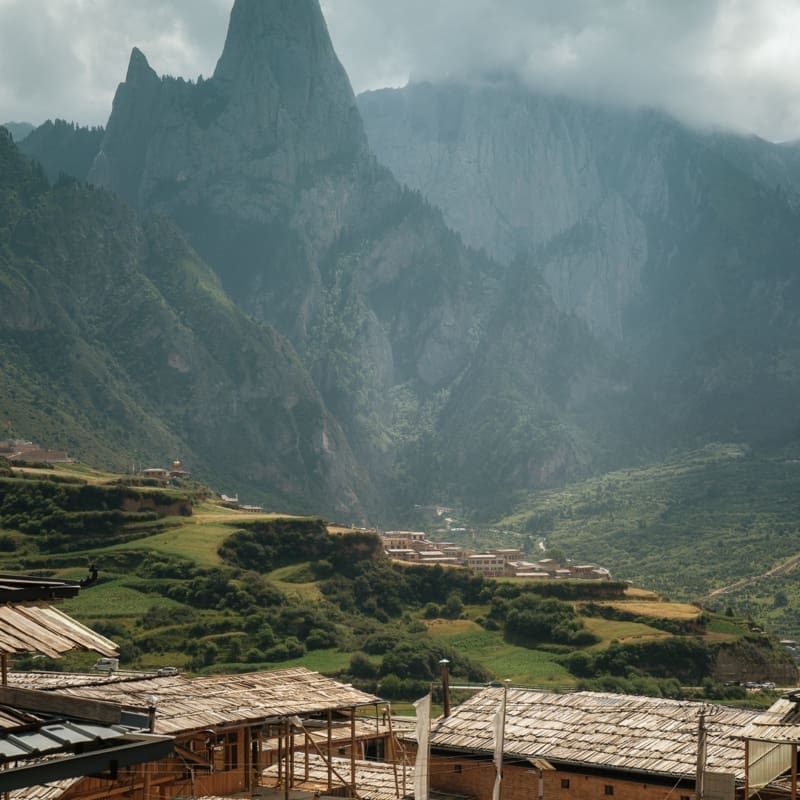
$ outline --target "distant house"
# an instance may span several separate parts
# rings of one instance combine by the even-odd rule
[[[505,558],[491,553],[469,555],[466,560],[466,566],[474,572],[485,577],[502,577],[505,573]]]
[[[170,477],[168,469],[162,468],[146,468],[141,471],[142,476],[161,481],[167,481]]]

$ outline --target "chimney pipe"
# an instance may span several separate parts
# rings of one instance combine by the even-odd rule
[[[450,713],[449,677],[448,672],[449,659],[444,658],[439,661],[441,669],[441,678],[443,702],[443,713],[444,717],[448,717]]]

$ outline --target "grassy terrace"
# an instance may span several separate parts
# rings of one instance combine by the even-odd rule
[[[704,614],[696,605],[666,602],[652,591],[630,588],[615,599],[582,597],[590,584],[574,583],[575,598],[560,602],[591,640],[580,646],[508,635],[503,621],[524,583],[517,580],[488,581],[471,587],[469,572],[424,568],[395,568],[377,556],[375,535],[285,514],[241,512],[212,501],[206,488],[191,484],[166,487],[127,485],[124,476],[92,471],[80,465],[15,471],[2,477],[8,487],[0,505],[0,569],[30,571],[76,580],[86,576],[90,562],[99,568],[100,580],[62,608],[119,643],[124,667],[150,669],[169,664],[190,672],[237,671],[302,665],[393,696],[416,696],[438,677],[438,659],[444,654],[454,665],[453,684],[509,679],[514,684],[564,690],[580,686],[580,678],[571,671],[570,659],[576,651],[597,659],[610,647],[667,642],[682,625],[696,626],[691,637],[711,642],[738,641],[748,630],[742,619]],[[95,656],[80,653],[63,659],[67,668],[89,668]],[[455,615],[447,612],[453,591],[465,599]],[[188,508],[179,515],[158,514],[157,509]],[[113,511],[112,503],[124,501],[130,512]]]

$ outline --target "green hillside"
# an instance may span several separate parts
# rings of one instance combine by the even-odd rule
[[[622,582],[487,580],[461,569],[394,565],[384,557],[379,537],[367,531],[329,528],[322,520],[245,512],[218,504],[204,485],[180,481],[168,488],[142,484],[141,479],[94,472],[78,465],[26,467],[7,462],[0,465],[0,569],[78,580],[93,564],[100,578],[63,606],[65,610],[120,643],[122,668],[151,669],[170,664],[191,672],[248,670],[300,664],[353,682],[391,699],[414,699],[438,676],[440,658],[448,658],[455,683],[480,684],[509,677],[516,684],[562,688],[585,686],[670,696],[746,697],[745,689],[720,685],[733,668],[741,680],[790,681],[795,669],[785,650],[738,618],[716,616],[692,605],[661,602],[654,593],[633,592]],[[86,653],[50,665],[87,668],[92,662]],[[17,667],[42,663],[21,657]]]
[[[4,129],[0,129],[0,416],[12,422],[14,435],[42,442],[85,461],[121,471],[136,463],[164,464],[178,456],[191,472],[229,492],[239,491],[287,510],[317,508],[331,514],[345,503],[356,519],[373,500],[369,480],[353,457],[341,429],[329,415],[309,375],[290,344],[267,325],[251,320],[229,300],[217,279],[172,224],[159,217],[140,217],[107,193],[64,177],[51,187],[40,168],[20,154]]]
[[[729,607],[738,615],[750,615],[784,637],[800,638],[800,595],[796,588],[795,558],[800,554],[800,461],[789,452],[769,457],[737,444],[716,444],[642,468],[622,470],[556,490],[532,494],[502,523],[515,529],[532,553],[542,540],[574,560],[603,564],[618,578],[649,587],[677,599],[703,599],[709,606],[723,612]]]

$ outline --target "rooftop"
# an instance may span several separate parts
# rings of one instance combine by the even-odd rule
[[[182,675],[169,676],[113,675],[100,679],[83,675],[45,677],[47,673],[9,673],[9,685],[37,689],[56,689],[63,695],[116,703],[128,708],[147,708],[149,696],[156,698],[156,734],[170,734],[275,717],[348,709],[380,702],[378,698],[301,667],[289,669],[233,675],[217,675],[190,679]]]
[[[696,767],[699,714],[705,709],[708,730],[707,769],[718,772],[731,773],[741,780],[744,776],[744,746],[739,737],[744,727],[758,716],[758,712],[699,703],[646,697],[587,692],[559,694],[523,689],[508,689],[504,750],[507,756],[536,757],[565,764],[662,774],[666,776],[694,778]],[[455,708],[449,718],[441,718],[432,729],[431,742],[433,747],[493,753],[493,718],[502,700],[503,688],[487,688]]]

